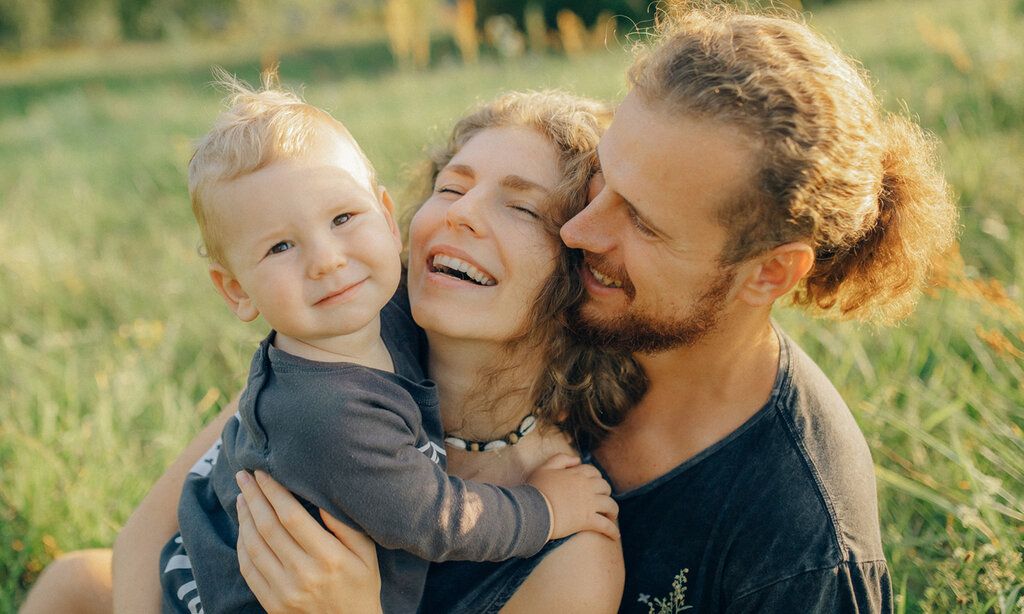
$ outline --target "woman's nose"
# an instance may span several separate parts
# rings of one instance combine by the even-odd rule
[[[486,226],[482,209],[484,205],[483,201],[486,197],[486,192],[478,188],[473,188],[449,205],[446,211],[445,223],[450,229],[467,231],[473,234],[482,234]]]

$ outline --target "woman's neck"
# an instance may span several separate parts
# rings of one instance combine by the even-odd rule
[[[518,426],[523,417],[533,410],[531,395],[532,386],[540,374],[541,365],[534,352],[516,351],[509,353],[502,343],[456,339],[428,333],[430,351],[429,360],[429,374],[437,385],[445,431],[466,439],[483,440],[501,437]],[[481,381],[495,368],[503,368],[495,383],[501,390],[494,391],[492,382]],[[479,406],[484,401],[488,407]]]

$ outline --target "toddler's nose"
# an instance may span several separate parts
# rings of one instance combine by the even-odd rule
[[[346,265],[347,261],[344,252],[339,246],[325,245],[320,245],[311,250],[309,261],[309,276],[315,279],[322,277]]]

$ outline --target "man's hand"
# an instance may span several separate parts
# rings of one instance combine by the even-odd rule
[[[552,457],[530,475],[526,482],[539,490],[547,500],[551,513],[551,530],[548,539],[555,539],[586,530],[598,532],[612,539],[619,539],[620,534],[616,521],[619,507],[610,496],[612,488],[601,476],[599,471],[592,465],[581,464],[580,458],[564,454],[558,454]]]

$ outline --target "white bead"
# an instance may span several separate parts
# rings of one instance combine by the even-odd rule
[[[466,449],[467,445],[465,441],[459,438],[452,436],[445,438],[445,443],[457,448],[462,449]]]
[[[487,443],[483,448],[484,451],[488,451],[497,449],[509,446],[505,441],[501,440],[496,440]]]

